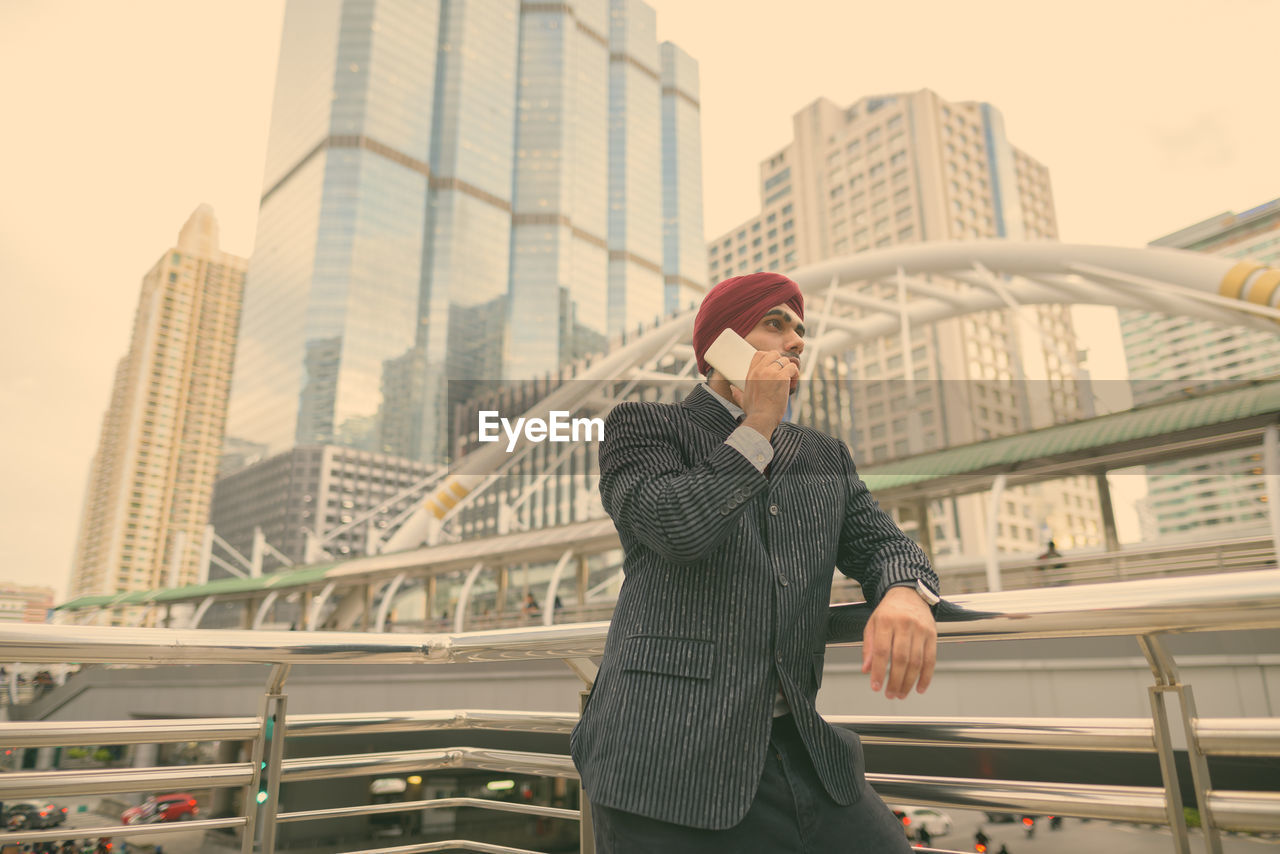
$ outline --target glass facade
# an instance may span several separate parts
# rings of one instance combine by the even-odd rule
[[[665,279],[664,312],[671,313],[700,303],[707,277],[707,261],[702,231],[700,105],[698,68],[696,62],[677,46],[668,42],[661,45],[663,194],[663,268]]]
[[[609,210],[608,221],[609,278],[608,305],[610,334],[616,334],[649,324],[662,315],[665,285],[661,263],[663,255],[662,230],[661,73],[654,11],[639,0],[610,0],[609,56]]]
[[[523,16],[520,55],[520,80],[512,248],[512,281],[505,375],[509,378],[525,378],[554,372],[566,362],[603,349],[606,341],[607,215],[609,89],[604,69],[609,65],[607,4],[602,0],[568,6],[530,6]]]
[[[700,244],[701,215],[696,62],[674,52],[669,77],[686,96],[665,127],[654,12],[642,2],[521,3],[516,0],[292,0],[286,12],[255,251],[247,291],[227,435],[266,445],[272,454],[296,445],[330,443],[439,463],[449,458],[447,413],[481,381],[547,374],[605,346],[609,332],[651,320],[663,311],[664,272],[705,288],[705,274],[676,250],[663,255],[664,238]]]

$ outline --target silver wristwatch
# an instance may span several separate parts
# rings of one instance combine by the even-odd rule
[[[934,592],[921,580],[917,578],[915,589],[928,606],[932,607],[940,603],[941,599],[939,595]]]

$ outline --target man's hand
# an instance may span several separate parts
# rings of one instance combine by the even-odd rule
[[[799,379],[799,370],[794,359],[777,350],[758,350],[754,356],[748,371],[745,391],[730,386],[735,402],[745,411],[744,421],[768,440],[784,416],[789,396]]]
[[[895,587],[888,590],[872,614],[864,630],[862,672],[871,674],[871,689],[877,691],[884,685],[886,698],[905,699],[913,685],[922,694],[930,684],[936,660],[936,625],[929,607],[912,587]],[[887,665],[889,670],[888,682],[884,681]]]

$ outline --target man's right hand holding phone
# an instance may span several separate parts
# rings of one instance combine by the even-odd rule
[[[790,393],[799,382],[799,370],[792,358],[777,350],[758,350],[753,357],[748,371],[745,391],[730,386],[735,401],[746,413],[743,423],[769,439],[785,414]]]

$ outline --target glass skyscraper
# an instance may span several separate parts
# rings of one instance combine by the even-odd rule
[[[702,238],[697,65],[676,46],[656,43],[654,11],[638,0],[586,0],[570,4],[489,0],[292,0],[286,11],[255,250],[250,267],[227,435],[266,445],[272,454],[296,445],[333,443],[432,462],[448,459],[447,413],[482,381],[544,375],[604,346],[609,335],[644,324],[706,286]]]

